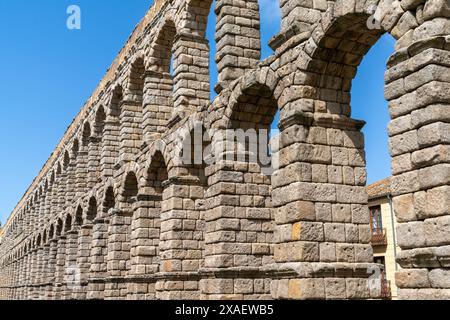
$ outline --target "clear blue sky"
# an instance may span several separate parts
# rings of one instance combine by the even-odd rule
[[[39,171],[59,141],[66,129],[94,89],[136,25],[151,5],[152,0],[57,0],[32,1],[28,0],[0,1],[0,36],[3,45],[0,54],[0,91],[2,99],[0,105],[0,144],[2,152],[0,159],[0,220],[4,223],[16,204]],[[387,107],[383,97],[383,75],[386,61],[393,50],[393,41],[385,37],[375,46],[364,60],[354,84],[353,107],[354,117],[369,121],[365,130],[367,141],[369,181],[372,182],[390,175],[390,168],[385,129],[388,119]],[[263,57],[268,57],[272,51],[267,45],[268,40],[279,31],[280,18],[277,0],[261,0]],[[71,31],[66,28],[67,7],[73,4],[79,5],[82,11],[82,30]],[[208,23],[208,35],[214,57],[214,23]],[[211,75],[213,82],[217,77],[216,66],[212,62]]]

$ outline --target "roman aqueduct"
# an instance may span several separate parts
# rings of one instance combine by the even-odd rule
[[[0,299],[375,299],[380,296],[371,280],[378,266],[373,263],[367,202],[363,122],[351,118],[350,90],[358,65],[371,46],[387,31],[396,39],[395,52],[387,63],[385,94],[390,111],[389,140],[393,175],[391,189],[398,223],[399,263],[402,267],[396,276],[400,299],[450,299],[450,5],[448,0],[279,0],[283,27],[270,43],[275,54],[260,62],[260,23],[258,0],[217,0],[215,13],[218,72],[217,97],[210,101],[209,43],[204,36],[212,0],[156,0],[62,139],[9,218],[0,235]],[[251,161],[234,138],[222,133],[229,129],[268,129],[279,109],[280,144],[275,153],[280,165],[271,176],[263,173],[259,161]],[[184,153],[179,137],[199,127],[204,133],[213,132],[208,143],[216,161],[189,165],[177,159]],[[193,140],[193,148],[206,143]]]

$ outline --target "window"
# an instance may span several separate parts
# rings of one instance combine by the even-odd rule
[[[371,223],[372,233],[381,233],[382,231],[382,220],[381,207],[379,206],[375,206],[377,207],[371,207],[370,209],[371,219]]]
[[[379,257],[374,257],[374,263],[382,265],[385,267],[386,266],[385,261],[385,257],[381,256]]]

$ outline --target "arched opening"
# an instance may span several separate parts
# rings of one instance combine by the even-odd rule
[[[69,151],[65,151],[64,155],[63,164],[63,169],[66,170],[70,162],[70,156],[68,152]]]
[[[131,100],[133,101],[140,102],[142,107],[143,96],[144,84],[145,67],[143,58],[137,58],[135,62],[132,64],[130,74],[128,90],[132,97]],[[139,111],[142,112],[142,110]]]
[[[317,261],[329,263],[369,263],[373,261],[372,250],[368,240],[359,237],[359,230],[367,230],[364,205],[368,205],[365,189],[364,148],[363,138],[359,131],[364,123],[350,118],[350,93],[352,82],[362,58],[381,35],[381,30],[367,30],[368,15],[347,15],[337,19],[324,28],[324,35],[307,40],[304,51],[297,59],[301,70],[294,76],[303,78],[299,85],[286,90],[297,98],[288,97],[284,92],[280,100],[284,102],[281,113],[282,145],[281,156],[281,167],[272,178],[273,196],[272,201],[277,210],[275,235],[278,242],[275,246],[274,258],[276,263],[293,265],[307,261]],[[324,287],[323,293],[314,298],[324,298],[332,295]],[[291,298],[301,299],[308,295],[301,293]],[[314,228],[315,232],[306,232],[306,228]],[[346,292],[338,298],[347,298]],[[355,230],[351,237],[350,230]],[[301,64],[307,65],[304,69]]]
[[[91,135],[91,126],[89,122],[86,122],[83,127],[82,138],[82,144],[83,148],[87,148],[89,144]]]
[[[79,151],[80,150],[79,146],[79,142],[78,139],[74,139],[72,146],[72,147],[71,151],[74,159],[76,159]]]
[[[56,214],[57,202],[58,202],[57,195],[57,183],[56,179],[57,179],[56,169],[52,169],[50,174],[49,185],[50,190],[47,192],[46,205],[45,224],[46,224],[50,221],[51,217],[55,215]]]
[[[58,219],[56,226],[56,237],[60,237],[62,235],[63,227],[63,223],[61,219]]]
[[[94,224],[92,230],[92,242],[90,248],[90,260],[89,281],[86,298],[88,299],[95,300],[104,299],[105,287],[104,279],[107,277],[107,266],[108,244],[108,227],[110,210],[115,207],[114,190],[112,186],[106,188],[101,207],[102,211],[99,215],[97,211],[97,202],[95,198],[91,198],[89,211]]]
[[[138,194],[138,202],[133,207],[133,216],[131,226],[131,274],[137,277],[145,277],[146,274],[155,274],[160,271],[160,251],[159,246],[161,222],[161,213],[163,186],[163,182],[167,180],[168,176],[167,169],[162,154],[158,152],[152,158],[151,164],[147,170],[145,188]],[[128,298],[135,299],[156,299],[155,284],[153,281],[141,283],[130,283],[128,287]]]
[[[70,161],[67,167],[67,177],[65,189],[66,193],[66,207],[69,207],[79,191],[78,189],[77,176],[77,172],[79,168],[78,164],[80,160],[78,156],[80,151],[78,139],[74,139],[72,144]]]
[[[81,227],[83,224],[84,223],[83,218],[83,210],[80,205],[78,207],[75,214],[75,224],[77,227]]]
[[[97,217],[97,201],[95,197],[91,197],[89,200],[87,213],[86,214],[86,223],[90,224],[94,223],[93,222]]]
[[[386,70],[386,63],[394,51],[395,40],[390,34],[386,34],[381,37],[367,53],[359,66],[351,88],[351,109],[352,117],[366,121],[366,125],[362,130],[364,134],[366,142],[367,182],[371,184],[390,176],[390,159],[388,141],[388,124],[390,120],[387,102],[384,96],[384,88],[385,84],[384,77]]]
[[[147,174],[147,181],[146,185],[148,188],[148,193],[153,196],[157,196],[162,197],[163,187],[163,182],[168,179],[168,173],[164,158],[161,152],[156,152],[151,160],[151,164],[148,169]]]
[[[106,114],[104,109],[103,106],[99,106],[99,108],[98,108],[95,116],[94,131],[94,135],[97,137],[101,138],[103,134],[104,130],[105,123],[106,119]]]
[[[278,104],[273,95],[273,90],[259,81],[257,73],[248,73],[241,81],[240,86],[232,94],[231,103],[227,108],[224,119],[228,130],[217,131],[213,138],[215,165],[222,165],[208,179],[207,201],[212,204],[211,208],[205,215],[206,224],[205,247],[205,268],[217,268],[238,267],[245,270],[264,266],[273,262],[274,244],[273,236],[274,230],[274,215],[271,196],[271,159],[268,147],[271,124],[278,109]],[[250,287],[265,278],[263,274],[255,272],[251,278],[244,278]],[[267,288],[260,288],[255,290],[254,295],[263,295],[268,294]],[[253,248],[246,252],[244,248]]]
[[[121,121],[121,130],[120,135],[121,143],[120,147],[122,160],[131,161],[139,152],[142,144],[143,126],[143,101],[145,74],[144,58],[139,57],[132,63],[125,95],[126,95],[125,100],[122,106]]]
[[[150,54],[151,57],[148,65],[152,65],[154,70],[160,73],[167,74],[174,74],[170,72],[176,69],[171,65],[173,61],[173,49],[174,39],[176,34],[176,30],[175,23],[171,20],[167,19],[159,34],[157,38]]]
[[[42,236],[39,234],[37,237],[35,244],[35,248],[39,248],[41,246],[41,242]]]
[[[108,258],[107,267],[109,276],[112,276],[124,278],[128,276],[131,268],[130,255],[131,250],[130,235],[131,234],[130,227],[134,209],[133,204],[137,202],[138,188],[138,181],[136,175],[133,171],[129,171],[125,176],[119,194],[118,209],[111,217],[109,228],[108,249]],[[118,284],[114,283],[106,283],[105,292],[105,298],[126,297],[126,293],[128,289],[128,281],[123,281]]]
[[[173,45],[176,32],[175,23],[171,20],[167,20],[161,28],[157,37],[146,55],[149,58],[146,64],[144,90],[144,97],[153,97],[150,99],[144,99],[143,110],[143,131],[144,141],[148,144],[153,140],[153,136],[157,133],[161,133],[165,131],[173,110],[174,73],[173,62]]]
[[[72,217],[69,213],[66,217],[64,224],[64,233],[67,233],[72,230]]]
[[[374,262],[381,264],[384,268],[382,275],[382,293],[385,298],[398,299],[397,288],[395,284],[395,272],[399,267],[396,261],[396,253],[401,250],[397,245],[397,236],[395,232],[395,218],[390,196],[385,195],[390,192],[391,162],[388,143],[388,124],[391,120],[388,110],[388,104],[384,96],[386,63],[394,52],[395,39],[389,34],[384,34],[371,48],[359,65],[351,86],[351,113],[353,118],[364,120],[366,124],[362,131],[364,135],[364,146],[366,165],[366,170],[363,176],[366,180],[369,199],[371,242],[373,250]]]
[[[50,226],[48,239],[50,240],[54,239],[55,232],[54,227],[54,226],[52,223]]]
[[[108,215],[109,210],[115,207],[115,200],[114,189],[112,186],[108,186],[106,190],[104,199],[103,204],[103,216],[105,217],[109,216]]]
[[[105,126],[106,116],[103,106],[99,106],[95,114],[95,119],[92,127],[89,131],[89,139],[90,143],[88,149],[88,157],[87,162],[88,166],[87,171],[88,171],[87,188],[91,189],[98,183],[101,176],[101,171],[100,162],[102,158],[102,146],[104,130]]]
[[[129,172],[126,176],[125,181],[123,187],[123,191],[121,195],[121,202],[125,204],[125,208],[129,208],[133,203],[137,201],[138,189],[138,183],[136,175],[134,172]]]
[[[278,124],[277,119],[279,112],[277,101],[273,96],[272,90],[264,84],[255,83],[243,89],[232,109],[230,119],[230,129],[235,130],[235,141],[234,160],[257,164],[262,173],[269,179],[274,169],[272,162],[272,148],[276,148],[276,144],[270,143],[277,131],[273,128]]]
[[[194,121],[193,125],[189,133],[186,132],[182,142],[181,162],[183,163],[184,169],[188,170],[187,175],[197,178],[202,185],[205,185],[206,179],[204,170],[207,164],[209,164],[213,161],[212,157],[213,157],[211,145],[211,137],[201,121]]]
[[[191,122],[188,122],[184,132],[181,147],[182,152],[181,157],[181,168],[173,169],[180,175],[180,179],[166,183],[167,189],[163,194],[163,201],[172,201],[183,202],[183,221],[179,223],[171,230],[167,228],[168,223],[170,226],[170,220],[165,218],[161,224],[162,228],[161,239],[168,239],[167,231],[173,231],[179,234],[179,239],[188,250],[181,263],[185,266],[182,268],[188,271],[194,271],[204,267],[205,247],[205,233],[206,231],[205,222],[207,215],[205,203],[205,195],[207,188],[207,184],[206,167],[214,163],[211,138],[211,133],[206,130],[204,123],[195,118],[191,118]],[[187,296],[200,297],[200,288],[192,288],[184,293]],[[177,261],[173,262],[166,258],[162,264],[165,268],[171,263],[176,265]],[[163,249],[164,256],[170,256],[171,252]],[[168,217],[165,209],[163,216]],[[162,242],[162,248],[167,247]],[[178,248],[174,248],[175,253]],[[164,208],[168,208],[164,204]]]
[[[206,37],[209,43],[209,62],[210,84],[210,99],[214,99],[217,94],[215,88],[218,82],[218,70],[216,60],[217,48],[217,44],[215,40],[216,22],[216,13],[215,15],[216,0],[214,0],[209,8],[209,14],[207,19],[206,32]]]
[[[63,205],[63,200],[61,196],[63,186],[62,185],[62,167],[60,159],[56,164],[56,168],[54,169],[55,175],[55,179],[53,191],[53,204],[51,210],[51,214],[50,219],[55,216],[60,212]]]
[[[122,110],[121,110],[124,94],[123,96],[123,91],[122,86],[118,85],[113,89],[113,90],[110,102],[110,114],[112,117],[116,117],[120,122],[120,118]]]

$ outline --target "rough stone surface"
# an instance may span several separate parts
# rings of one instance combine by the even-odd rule
[[[363,122],[352,119],[350,88],[361,60],[383,33],[389,32],[397,39],[396,50],[388,62],[385,93],[392,119],[388,130],[393,173],[390,189],[398,222],[399,264],[406,269],[398,272],[399,298],[449,299],[450,238],[449,217],[450,182],[449,119],[450,101],[450,26],[448,0],[362,1],[346,0],[280,1],[282,24],[280,32],[269,42],[275,53],[260,63],[261,39],[258,1],[216,1],[216,21],[207,21],[213,0],[156,0],[59,144],[0,231],[0,299],[379,299],[382,293],[371,285],[368,271],[378,267],[372,259],[370,218],[367,202]],[[230,131],[269,128],[278,109],[280,113],[281,142],[271,157],[279,162],[275,169],[253,159],[255,143],[238,141]],[[207,23],[216,23],[217,98],[210,102],[209,44],[205,37]],[[200,162],[182,161],[202,145],[211,151]],[[195,128],[208,135],[208,141],[196,140]],[[186,146],[180,138],[194,137]],[[373,4],[378,4],[378,13],[373,15]]]

